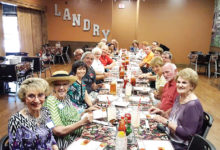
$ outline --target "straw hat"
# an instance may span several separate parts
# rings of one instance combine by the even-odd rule
[[[70,83],[71,84],[76,81],[76,77],[75,76],[71,76],[67,73],[69,72],[63,71],[55,71],[50,78],[47,78],[47,82],[50,84],[55,81],[69,81]]]

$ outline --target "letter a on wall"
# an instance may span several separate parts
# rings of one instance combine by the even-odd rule
[[[71,20],[70,13],[69,14],[69,9],[67,8],[65,8],[63,18],[63,20]]]

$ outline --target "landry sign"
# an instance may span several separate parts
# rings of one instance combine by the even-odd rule
[[[72,26],[74,27],[78,26],[79,27],[80,25],[80,21],[81,15],[79,14],[72,14]],[[83,19],[83,31],[89,31],[91,28],[91,23],[89,19]],[[65,8],[64,11],[63,15],[63,19],[64,21],[69,20],[70,22],[71,18],[70,13],[68,8]],[[100,36],[100,28],[98,24],[93,24],[93,36]],[[55,10],[54,15],[58,17],[61,17],[61,13],[62,12],[58,11],[58,6],[56,3],[54,6]],[[103,28],[102,33],[103,35],[106,41],[108,36],[110,32],[109,28],[108,30],[104,30]]]

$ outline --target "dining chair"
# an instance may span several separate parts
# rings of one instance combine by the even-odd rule
[[[0,141],[0,150],[9,150],[9,142],[8,141],[9,137],[10,136],[6,135],[2,137]]]
[[[202,130],[201,128],[202,132],[199,134],[204,138],[206,138],[210,129],[212,125],[214,120],[211,114],[207,113],[208,112],[203,112],[203,121]]]
[[[194,135],[189,145],[187,150],[216,150],[215,146],[213,144],[203,137],[199,135]]]

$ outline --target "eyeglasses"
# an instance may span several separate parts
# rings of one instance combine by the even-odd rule
[[[55,83],[54,85],[55,87],[59,87],[63,86],[64,87],[69,86],[69,83],[62,83],[64,84]]]
[[[45,94],[44,93],[40,93],[36,95],[31,93],[32,94],[28,94],[26,97],[31,100],[37,99],[35,98],[41,99],[45,98]]]
[[[97,54],[94,55],[98,55],[98,56],[102,54],[95,53]]]
[[[84,53],[79,53],[77,54],[76,55],[76,56],[80,56]]]

